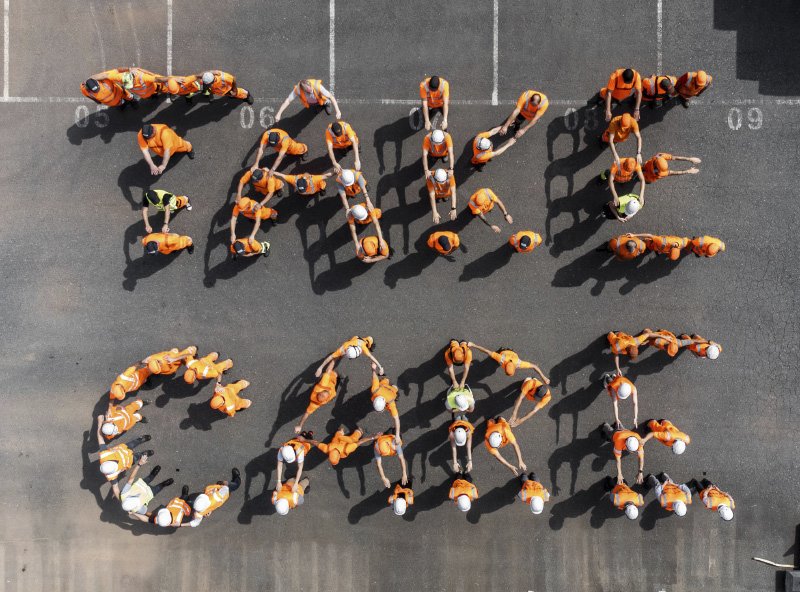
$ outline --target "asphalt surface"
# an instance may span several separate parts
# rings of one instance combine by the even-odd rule
[[[5,590],[457,590],[773,590],[773,570],[749,561],[755,555],[790,563],[795,551],[798,381],[797,210],[794,191],[800,109],[763,96],[791,97],[797,86],[776,87],[779,76],[797,76],[797,54],[789,55],[798,13],[790,7],[751,19],[752,3],[663,3],[663,70],[707,69],[716,79],[700,105],[642,113],[645,158],[659,151],[703,158],[700,175],[666,179],[648,189],[646,208],[626,226],[600,218],[607,192],[592,179],[612,161],[595,143],[603,128],[602,113],[582,106],[616,67],[630,63],[648,75],[658,64],[656,3],[500,2],[498,96],[505,103],[532,85],[556,103],[518,145],[477,174],[469,170],[462,153],[475,133],[500,123],[512,106],[455,105],[449,121],[456,146],[460,218],[444,226],[458,228],[466,249],[450,259],[432,257],[421,245],[431,226],[420,161],[423,133],[408,128],[408,104],[375,104],[379,99],[414,99],[423,74],[448,77],[455,100],[489,101],[493,88],[491,3],[336,3],[336,94],[363,143],[362,167],[395,255],[369,267],[355,261],[337,196],[305,202],[291,195],[276,201],[280,222],[261,233],[273,244],[271,257],[233,262],[226,256],[229,216],[236,184],[278,102],[301,76],[328,77],[328,5],[250,2],[174,4],[173,69],[177,74],[215,66],[232,72],[259,100],[250,112],[237,102],[144,104],[134,111],[96,113],[92,104],[42,103],[0,103],[4,215],[0,217],[3,330],[0,351],[4,416],[0,441],[0,568]],[[154,380],[141,393],[155,402],[131,435],[150,433],[163,476],[177,481],[152,503],[169,500],[186,482],[194,492],[240,468],[246,483],[203,526],[170,534],[127,520],[98,475],[93,421],[117,372],[152,352],[190,344],[234,358],[229,380],[247,378],[253,406],[230,420],[210,413],[210,385],[191,390],[179,380]],[[282,519],[271,512],[275,453],[303,411],[319,360],[353,334],[374,336],[377,356],[404,393],[398,402],[417,503],[403,520],[392,515],[366,447],[334,471],[314,452],[306,466],[312,485],[304,506]],[[445,499],[451,477],[442,395],[448,383],[440,351],[452,336],[491,347],[508,346],[541,365],[555,385],[552,404],[516,432],[527,464],[554,494],[543,515],[535,517],[514,497],[518,484],[476,441],[474,479],[482,497],[466,516]],[[723,523],[696,499],[683,520],[660,511],[652,493],[638,523],[611,510],[600,481],[614,471],[611,453],[594,431],[613,416],[599,376],[613,367],[602,338],[610,329],[637,331],[646,327],[699,333],[723,343],[724,354],[715,362],[649,351],[626,369],[640,390],[641,419],[667,417],[693,437],[688,452],[679,458],[654,443],[646,448],[646,471],[666,471],[678,481],[707,476],[733,495],[738,509],[733,523]],[[166,64],[165,3],[10,1],[10,96],[78,96],[78,83],[96,70],[135,63],[162,72]],[[622,231],[720,236],[728,250],[713,260],[615,262],[594,249]],[[195,253],[142,261],[140,195],[147,186],[187,193],[195,209],[177,214],[171,228],[195,238]],[[308,425],[318,436],[357,422],[369,432],[386,429],[390,418],[369,411],[368,367],[360,360],[341,364],[345,398],[313,415]],[[151,178],[134,140],[142,121],[169,123],[196,146],[197,159],[176,158],[160,179]],[[509,412],[519,384],[482,361],[471,372],[479,436],[486,417]],[[281,125],[311,146],[308,163],[287,162],[286,170],[326,170],[323,130],[330,118],[303,112],[294,104]],[[466,214],[466,198],[482,185],[494,188],[515,218],[498,236]],[[525,227],[541,233],[547,241],[531,254],[511,256],[503,241]],[[770,66],[751,74],[760,52]],[[775,29],[777,41],[751,41]],[[634,461],[625,459],[626,476],[634,477]]]

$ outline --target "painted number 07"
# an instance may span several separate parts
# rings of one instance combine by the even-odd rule
[[[761,109],[757,107],[753,107],[747,110],[746,119],[747,117],[747,127],[751,130],[759,130],[763,124],[763,115]],[[737,131],[743,126],[743,114],[741,109],[735,107],[730,109],[727,120],[730,130]]]

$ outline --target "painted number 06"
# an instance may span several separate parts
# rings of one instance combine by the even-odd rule
[[[763,124],[763,115],[761,109],[757,107],[753,107],[747,110],[746,119],[747,117],[747,127],[751,130],[757,130],[761,128]],[[741,109],[735,107],[730,109],[727,120],[730,130],[737,131],[743,126],[743,114]]]
[[[240,114],[240,123],[242,128],[249,129],[253,127],[255,120],[255,113],[252,107],[246,105],[242,107]],[[265,106],[260,109],[258,117],[261,127],[268,130],[274,123],[274,119],[273,115],[274,111],[273,107],[269,106]]]

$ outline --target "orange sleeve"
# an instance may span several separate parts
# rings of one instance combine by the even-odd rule
[[[467,347],[466,350],[465,360],[464,364],[470,364],[472,361],[473,357],[472,353],[471,348]]]
[[[326,143],[332,145],[333,143],[333,137],[331,132],[329,128],[325,130],[325,133]]]
[[[174,149],[177,143],[176,140],[180,140],[174,132],[169,128],[164,128],[161,134],[161,138],[162,146],[164,151],[169,150],[172,155],[174,153]]]
[[[137,141],[140,148],[140,149],[144,150],[148,148],[148,146],[143,136],[141,130],[137,135]]]
[[[635,90],[642,91],[642,79],[641,75],[637,72],[635,78],[634,86]]]
[[[371,391],[373,392],[377,389],[378,389],[380,385],[380,381],[377,375],[373,375],[371,386]]]
[[[537,114],[543,115],[547,110],[549,106],[549,101],[546,96],[540,93],[540,94],[542,98]]]
[[[388,404],[388,408],[390,412],[390,414],[393,418],[397,418],[399,415],[397,407],[395,402],[393,401]]]
[[[240,179],[240,183],[243,185],[249,182],[252,176],[252,172],[248,170],[248,171],[244,173]]]
[[[329,451],[329,445],[321,442],[317,444],[317,448],[325,454],[327,455]]]
[[[497,352],[493,352],[491,353],[490,354],[490,358],[499,364],[501,364],[501,354]]]
[[[617,76],[617,72],[615,71],[610,77],[608,82],[607,84],[607,88],[610,92],[616,89]]]
[[[445,140],[448,150],[453,148],[453,142],[452,138],[450,134],[447,134]]]
[[[421,99],[426,99],[425,83],[424,79],[420,84],[419,89],[419,95]]]
[[[451,176],[449,182],[451,193],[452,191],[452,190],[456,189],[456,184],[454,176]]]
[[[309,402],[309,403],[306,409],[306,413],[311,414],[315,412],[319,407],[319,405],[313,402]]]
[[[235,204],[232,213],[232,217],[238,217],[241,212],[241,209],[238,204]]]
[[[426,135],[423,140],[423,150],[429,152],[431,151],[431,143],[430,136]]]
[[[434,188],[431,179],[426,179],[426,186],[429,192],[434,192]]]
[[[660,153],[656,156],[659,156],[665,160],[669,161],[673,160],[673,155],[669,153]]]
[[[442,81],[444,82],[443,93],[443,99],[449,99],[450,94],[449,91],[449,82],[447,81]]]
[[[260,141],[260,145],[265,147],[268,143],[269,133],[273,130],[268,130],[263,133]]]
[[[516,108],[521,111],[526,103],[528,91],[524,91],[520,96],[516,104]]]
[[[516,439],[512,431],[511,430],[508,426],[505,430],[505,434],[508,441],[510,444],[516,443]]]

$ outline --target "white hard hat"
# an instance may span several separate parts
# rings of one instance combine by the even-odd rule
[[[161,527],[169,527],[172,523],[172,518],[171,514],[168,509],[162,508],[157,511],[156,517],[156,524]]]
[[[404,515],[407,509],[407,503],[405,499],[401,497],[397,497],[393,503],[393,510],[395,515],[400,516]]]
[[[467,432],[465,428],[461,427],[457,427],[454,431],[454,438],[456,446],[464,446],[467,441]]]
[[[454,401],[459,410],[466,411],[469,407],[469,402],[466,396],[462,394],[455,395]]]
[[[442,130],[437,129],[432,132],[431,137],[432,142],[436,144],[440,144],[445,141],[445,136]]]
[[[617,391],[617,396],[622,400],[627,399],[632,393],[632,389],[631,385],[627,382],[623,382],[620,386]]]
[[[358,204],[353,206],[350,211],[354,218],[359,221],[363,221],[368,218],[369,214],[366,208],[362,204]]]
[[[489,437],[488,441],[491,447],[495,448],[499,448],[502,442],[502,437],[500,433],[495,431]]]
[[[289,505],[289,501],[285,498],[279,498],[275,503],[275,508],[277,513],[284,516],[288,514],[290,508]]]
[[[105,461],[100,464],[100,470],[103,474],[108,475],[115,473],[118,469],[118,463],[115,461]]]
[[[441,168],[437,168],[434,173],[434,177],[435,181],[439,183],[443,183],[447,180],[448,176],[447,171]]]
[[[341,179],[344,185],[348,186],[352,185],[355,181],[355,175],[353,171],[349,169],[345,169],[341,175]]]
[[[631,216],[637,213],[641,209],[641,205],[638,199],[632,199],[626,203],[625,208],[625,212],[627,216]]]
[[[373,401],[373,406],[376,412],[381,412],[385,410],[386,404],[385,398],[382,396],[377,396]]]
[[[198,512],[203,512],[209,508],[211,504],[209,497],[205,494],[200,494],[195,500],[193,504],[193,509]]]
[[[229,488],[227,485],[223,485],[218,491],[218,493],[221,498],[227,498],[229,494]]]
[[[729,506],[725,505],[720,505],[717,510],[722,519],[726,521],[729,521],[733,519],[734,514],[732,510]]]
[[[115,424],[111,422],[107,422],[102,424],[101,431],[104,435],[109,436],[117,434],[118,430]]]
[[[708,346],[706,351],[706,355],[708,359],[714,360],[718,358],[720,353],[720,349],[718,345],[712,344]]]
[[[677,516],[682,517],[686,515],[687,511],[686,504],[682,501],[677,501],[673,503],[673,508],[674,512]]]
[[[346,354],[349,359],[354,359],[360,356],[362,352],[361,347],[357,346],[348,346],[346,350]]]
[[[471,506],[471,501],[469,497],[465,494],[460,494],[457,498],[456,502],[458,507],[462,512],[466,512],[470,510]]]
[[[214,76],[213,72],[209,71],[207,71],[203,73],[202,78],[202,82],[205,84],[211,84],[214,80]]]
[[[631,436],[626,439],[626,447],[628,451],[632,452],[636,452],[639,448],[639,440],[635,437]]]
[[[627,518],[634,520],[638,517],[639,511],[635,504],[629,502],[626,505],[624,511]]]
[[[676,440],[672,445],[672,450],[674,454],[679,455],[683,454],[686,449],[686,445],[684,441],[680,440]]]
[[[285,445],[280,448],[281,455],[285,463],[293,463],[296,459],[296,454],[294,448],[290,445]]]
[[[484,137],[478,141],[478,148],[483,151],[488,150],[490,149],[492,145],[490,140],[488,138]]]
[[[530,509],[533,514],[541,514],[544,508],[544,501],[540,496],[536,496],[531,499],[530,504]]]
[[[137,509],[142,505],[138,495],[127,497],[122,503],[122,509],[127,512],[132,512]]]

